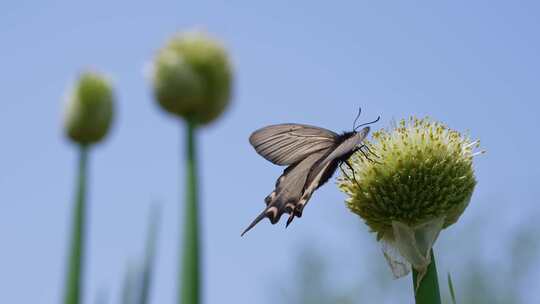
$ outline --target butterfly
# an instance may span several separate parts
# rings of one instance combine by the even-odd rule
[[[275,189],[264,199],[266,207],[241,234],[242,236],[250,230],[264,218],[268,218],[272,224],[276,224],[284,213],[290,214],[285,226],[288,227],[295,217],[301,217],[304,208],[314,192],[331,178],[339,166],[346,164],[352,173],[355,181],[354,172],[348,160],[350,156],[359,151],[370,161],[369,154],[374,155],[363,142],[370,130],[369,125],[356,132],[359,127],[377,122],[380,117],[373,121],[355,127],[356,121],[360,115],[361,109],[353,124],[353,131],[345,132],[341,135],[326,129],[309,125],[290,123],[271,125],[257,130],[250,135],[249,141],[257,153],[274,164],[282,166],[287,166],[280,177],[276,180]]]

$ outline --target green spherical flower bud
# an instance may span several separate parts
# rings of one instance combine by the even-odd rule
[[[155,97],[159,103],[166,111],[194,121],[198,124],[206,124],[217,118],[226,108],[231,96],[232,74],[228,57],[223,47],[214,40],[201,33],[194,32],[176,36],[170,40],[164,48],[159,51],[154,63],[152,77]]]
[[[65,131],[67,136],[73,141],[79,144],[86,145],[96,143],[103,139],[108,132],[112,123],[114,106],[114,96],[112,88],[107,79],[103,76],[97,73],[91,72],[86,72],[81,74],[77,82],[69,95],[65,120]]]
[[[391,243],[408,262],[419,268],[425,268],[429,262],[429,251],[440,230],[456,222],[469,203],[476,183],[472,160],[479,143],[440,123],[425,119],[411,118],[407,121],[403,120],[394,129],[377,131],[373,135],[373,140],[365,143],[364,153],[358,152],[350,159],[356,180],[350,180],[345,176],[352,176],[351,172],[341,176],[338,182],[340,189],[348,195],[347,204],[350,210],[361,217],[372,230],[377,233],[377,238]],[[366,154],[371,160],[366,159]]]

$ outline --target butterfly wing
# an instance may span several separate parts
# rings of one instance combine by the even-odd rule
[[[308,125],[298,124],[279,124],[265,127],[252,133],[249,139],[250,143],[261,156],[273,163],[279,165],[290,165],[299,162],[311,154],[317,152],[329,149],[335,146],[339,136],[335,133],[326,129]]]
[[[297,203],[301,200],[303,193],[304,187],[311,169],[327,152],[326,150],[321,151],[310,154],[305,159],[286,168],[281,176],[277,180],[275,188],[273,192],[265,198],[266,207],[253,221],[244,231],[242,234],[243,235],[263,219],[267,216],[273,225],[277,223],[283,213],[292,213],[296,207]]]
[[[287,227],[295,217],[301,217],[303,209],[311,197],[314,191],[328,180],[333,175],[341,161],[349,157],[354,151],[355,147],[363,141],[369,132],[369,128],[364,128],[362,131],[358,132],[347,138],[341,139],[336,134],[334,144],[324,149],[318,150],[309,154],[299,162],[293,164],[286,168],[281,176],[277,179],[275,190],[265,198],[266,208],[253,221],[244,231],[242,235],[251,229],[264,218],[268,217],[272,224],[277,223],[284,212],[290,214],[287,222]]]

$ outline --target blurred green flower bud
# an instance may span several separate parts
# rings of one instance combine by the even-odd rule
[[[351,181],[343,174],[338,181],[339,188],[348,195],[347,204],[350,210],[361,217],[372,230],[377,233],[377,239],[386,242],[389,246],[382,247],[394,273],[398,277],[408,273],[406,265],[392,254],[392,248],[417,270],[425,270],[430,261],[429,252],[440,231],[456,222],[469,203],[476,183],[472,162],[473,156],[482,152],[473,152],[480,144],[442,124],[428,119],[411,118],[407,121],[403,120],[392,130],[375,131],[372,142],[366,142],[366,146],[378,157],[370,156],[375,161],[370,161],[359,151],[350,159],[357,181]],[[350,177],[352,172],[346,172]]]
[[[152,78],[155,96],[160,105],[167,111],[184,118],[191,119],[198,124],[206,124],[214,120],[224,111],[228,104],[231,96],[232,73],[228,57],[223,47],[214,40],[199,32],[191,32],[182,35],[178,35],[171,39],[164,48],[159,51],[153,65]]]
[[[96,143],[103,139],[108,132],[112,122],[114,106],[114,98],[112,88],[107,79],[103,76],[94,72],[83,72],[69,95],[65,119],[65,131],[67,136],[73,141],[79,144],[86,145]]]

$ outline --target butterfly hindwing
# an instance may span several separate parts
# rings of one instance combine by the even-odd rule
[[[290,213],[294,211],[297,205],[301,200],[304,193],[304,187],[313,166],[318,161],[324,156],[327,151],[322,151],[311,154],[301,161],[286,168],[283,173],[278,179],[274,191],[265,198],[266,207],[263,211],[248,227],[242,234],[248,231],[260,221],[266,217],[274,224],[278,222],[283,213]]]

